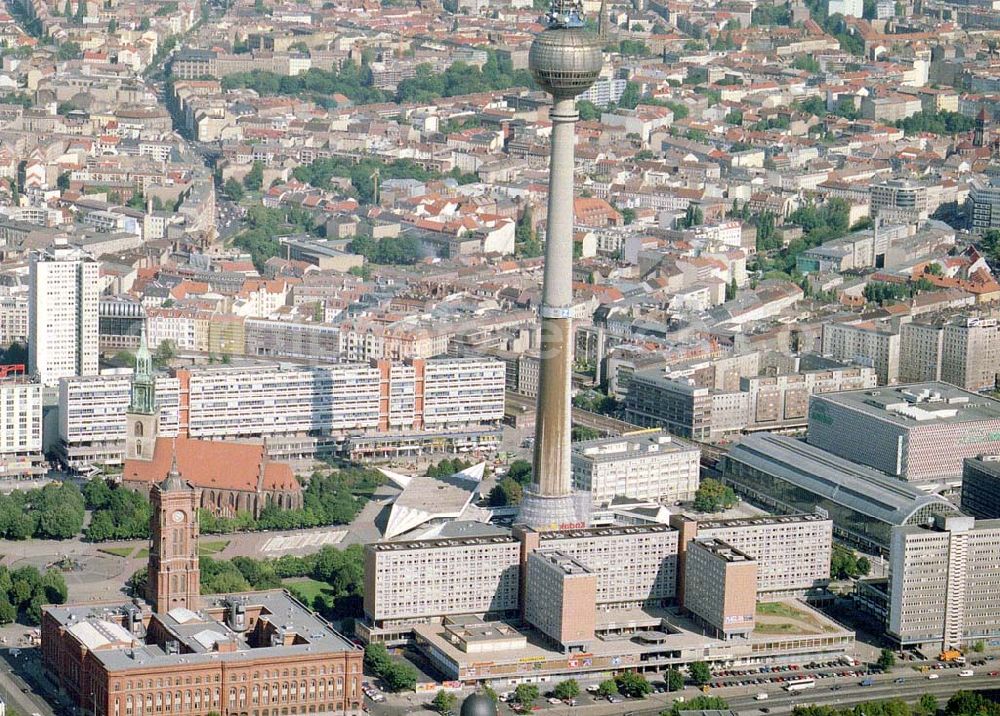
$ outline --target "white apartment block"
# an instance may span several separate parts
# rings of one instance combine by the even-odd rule
[[[23,377],[0,378],[0,477],[25,477],[43,473],[42,432],[42,385]]]
[[[364,598],[365,626],[375,641],[392,640],[394,632],[406,633],[412,625],[451,615],[498,614],[517,611],[519,602],[521,545],[515,538],[503,535],[497,536],[374,543],[365,547],[365,573]]]
[[[829,0],[828,9],[828,13],[831,15],[839,13],[845,16],[860,18],[863,16],[863,0]]]
[[[26,343],[29,333],[29,310],[27,293],[19,293],[0,297],[0,345],[7,346],[15,342]]]
[[[378,368],[362,364],[346,364],[332,367],[282,370],[276,365],[235,365],[178,371],[178,376],[186,387],[182,399],[187,409],[186,433],[195,438],[230,438],[263,436],[271,434],[358,429],[376,429],[379,423],[380,375]]]
[[[502,361],[471,359],[429,360],[423,362],[423,425],[429,428],[453,426],[502,419],[504,408],[505,367]]]
[[[996,319],[972,318],[959,318],[945,324],[943,331],[940,380],[971,391],[978,391],[995,387],[997,373],[1000,368],[1000,326]]]
[[[853,324],[829,323],[823,325],[822,353],[839,361],[848,361],[873,367],[880,385],[896,384],[899,380],[900,366],[900,333],[888,327],[871,322]]]
[[[604,610],[661,605],[675,598],[677,585],[678,531],[665,525],[645,525],[641,526],[588,528],[542,532],[527,532],[522,535],[526,549],[554,549],[580,562],[597,575],[597,605]]]
[[[579,96],[578,100],[584,100],[589,101],[601,108],[605,107],[610,104],[616,104],[620,99],[625,90],[627,83],[626,79],[614,78],[602,78],[597,81],[583,93]]]
[[[29,272],[29,371],[47,385],[55,385],[62,377],[96,375],[98,370],[99,323],[98,319],[99,279],[99,264],[93,257],[79,249],[68,245],[65,239],[56,239],[52,247],[31,253]]]
[[[755,559],[758,565],[757,582],[758,594],[773,598],[804,595],[811,590],[825,587],[829,583],[833,521],[817,514],[780,515],[723,520],[700,521],[678,514],[671,517],[671,526],[679,529],[683,540],[706,538],[719,539]]]
[[[287,369],[271,363],[240,363],[179,369],[173,377],[160,376],[156,380],[157,402],[160,407],[160,436],[182,435],[202,439],[255,439],[284,436],[413,433],[500,424],[504,409],[504,362],[490,359],[442,359],[393,365],[385,361],[371,364],[345,364]],[[62,380],[60,386],[60,432],[66,463],[77,470],[99,461],[121,465],[131,374]]]
[[[593,440],[572,444],[572,475],[575,489],[591,493],[594,506],[608,505],[617,496],[670,503],[693,499],[699,485],[700,449],[692,444],[661,431]]]
[[[126,412],[130,402],[132,373],[66,378],[59,381],[59,433],[61,457],[69,468],[81,471],[95,464],[123,465],[126,434]],[[157,402],[161,406],[158,434],[167,438],[178,435],[180,382],[176,378],[157,376],[155,385]]]
[[[905,647],[923,647],[932,652],[945,648],[965,648],[980,640],[989,642],[1000,637],[1000,611],[995,607],[1000,599],[1000,520],[975,521],[972,517],[961,516],[943,517],[938,516],[933,527],[907,526],[893,528],[891,543],[888,634]]]
[[[813,394],[873,388],[878,384],[875,369],[865,366],[850,366],[775,375],[745,376],[740,378],[740,390],[748,394],[748,409],[746,426],[751,429],[763,429],[806,424],[809,398]]]

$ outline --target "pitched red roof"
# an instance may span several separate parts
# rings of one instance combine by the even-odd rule
[[[175,448],[179,472],[190,483],[199,488],[257,492],[262,462],[263,464],[263,480],[260,486],[263,491],[283,491],[296,492],[301,489],[289,465],[267,459],[262,445],[201,440],[179,437],[175,439],[158,437],[152,461],[126,460],[123,473],[123,481],[159,482],[166,478],[171,466]]]

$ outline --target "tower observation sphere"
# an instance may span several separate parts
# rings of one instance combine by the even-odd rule
[[[550,27],[535,37],[529,51],[529,69],[538,85],[557,100],[575,97],[589,88],[597,80],[603,65],[603,53],[600,38],[580,27],[563,25]]]

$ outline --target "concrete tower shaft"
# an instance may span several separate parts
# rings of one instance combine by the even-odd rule
[[[529,53],[529,67],[537,83],[553,96],[550,172],[542,307],[540,313],[542,334],[536,428],[533,465],[534,482],[526,492],[519,519],[531,528],[544,529],[589,521],[590,497],[574,494],[571,482],[571,456],[572,288],[572,261],[574,161],[574,127],[579,117],[574,98],[593,84],[603,66],[603,55],[599,39],[583,30],[580,4],[571,0],[554,0],[549,17],[549,28],[535,38]]]

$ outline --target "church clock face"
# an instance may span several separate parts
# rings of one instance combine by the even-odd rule
[[[182,510],[174,511],[171,517],[173,522],[178,524],[184,522],[185,518],[185,514]]]

